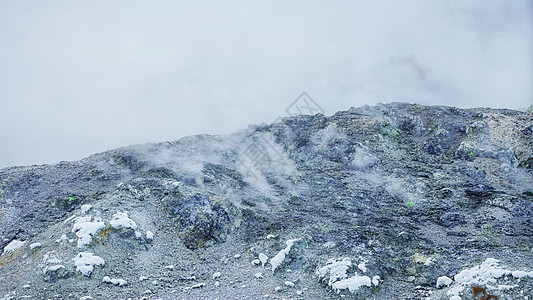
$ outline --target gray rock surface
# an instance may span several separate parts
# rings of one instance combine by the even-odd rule
[[[392,103],[351,109],[331,115],[293,116],[273,124],[260,124],[227,136],[197,135],[170,142],[130,146],[94,155],[77,162],[63,162],[52,165],[4,168],[0,172],[0,260],[0,299],[124,299],[440,299],[472,299],[474,284],[502,299],[533,299],[533,113],[480,108],[466,110],[448,107]],[[95,257],[103,259],[103,264],[92,261]],[[74,257],[87,257],[83,262]]]

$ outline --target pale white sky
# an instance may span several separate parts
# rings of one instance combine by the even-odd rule
[[[174,140],[187,135],[202,133],[229,133],[246,127],[251,123],[270,122],[285,114],[285,110],[304,90],[313,97],[328,114],[366,104],[396,101],[469,107],[481,106],[519,108],[529,106],[533,101],[533,4],[530,0],[345,1],[150,1],[0,0],[0,167],[58,162],[62,160],[78,160],[91,154],[129,144]]]

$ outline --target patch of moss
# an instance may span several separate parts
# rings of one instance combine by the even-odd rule
[[[51,205],[54,207],[60,208],[69,211],[76,205],[80,204],[81,203],[81,199],[79,197],[75,196],[60,196],[51,200]]]
[[[402,136],[400,131],[396,128],[391,125],[392,124],[387,123],[381,128],[382,133],[390,139],[396,142],[400,142],[402,140]]]
[[[529,169],[533,169],[533,157],[531,157],[526,160],[520,162],[519,167],[523,167]]]

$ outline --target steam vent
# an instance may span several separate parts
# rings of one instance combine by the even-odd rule
[[[287,117],[275,124],[254,125],[233,134],[189,136],[176,141],[130,146],[95,154],[80,161],[37,166],[3,168],[0,173],[0,299],[386,299],[475,299],[529,299],[533,299],[533,113],[487,108],[464,109],[396,103],[348,109],[329,116],[320,115]]]

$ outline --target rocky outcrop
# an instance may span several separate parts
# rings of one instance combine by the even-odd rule
[[[273,124],[261,124],[227,136],[198,135],[171,142],[130,146],[94,155],[78,162],[63,162],[53,165],[6,168],[0,171],[0,284],[0,299],[90,297],[94,298],[171,299],[243,299],[272,298],[321,299],[345,296],[356,299],[471,299],[476,291],[508,299],[522,299],[533,292],[533,113],[480,108],[466,110],[448,107],[392,103],[351,109],[331,115],[293,116]]]

